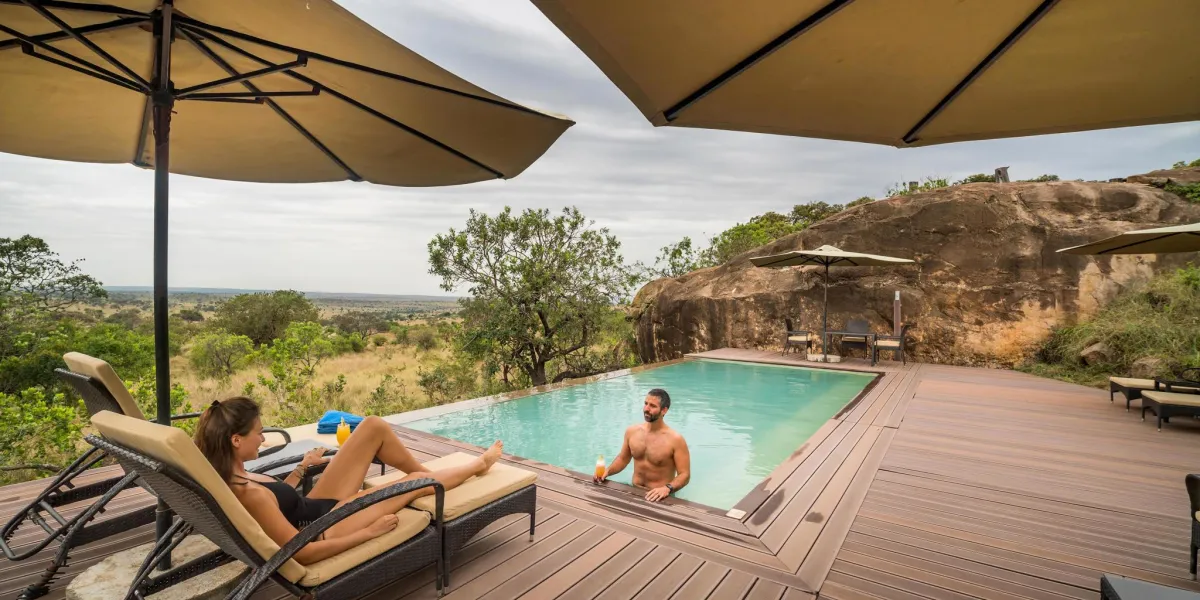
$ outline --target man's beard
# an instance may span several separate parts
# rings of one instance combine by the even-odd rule
[[[655,415],[652,415],[648,413],[644,413],[644,418],[646,422],[654,422],[658,420],[659,416]]]

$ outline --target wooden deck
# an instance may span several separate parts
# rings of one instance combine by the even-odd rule
[[[673,598],[748,599],[1096,598],[1102,572],[1200,591],[1188,575],[1189,514],[1184,475],[1200,468],[1200,427],[1193,421],[1167,424],[1161,433],[1100,391],[1005,371],[882,362],[876,367],[855,361],[829,367],[881,372],[882,376],[857,404],[821,428],[737,507],[746,513],[735,518],[709,508],[683,503],[653,507],[620,487],[602,488],[557,467],[506,456],[517,465],[539,472],[538,534],[531,543],[518,516],[505,519],[488,528],[452,560],[452,598]],[[68,573],[76,573],[115,551],[150,540],[146,528],[80,550]],[[398,426],[399,435],[423,459],[473,447]],[[430,569],[372,595],[374,599],[435,598]],[[42,567],[33,559],[22,563],[0,563],[0,597],[13,597]],[[794,364],[774,353],[729,349],[703,353],[705,358]],[[0,488],[0,516],[7,517],[40,483]],[[125,509],[152,501],[138,490],[119,502]],[[284,596],[279,588],[266,588],[257,595],[264,600]],[[49,598],[63,598],[64,578]]]

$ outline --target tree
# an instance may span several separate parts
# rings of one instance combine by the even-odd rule
[[[674,244],[662,247],[653,267],[641,267],[645,272],[645,279],[651,279],[669,277],[678,277],[702,267],[700,251],[693,247],[693,243],[690,237],[685,237]]]
[[[54,323],[68,307],[76,303],[99,300],[108,296],[100,282],[80,270],[77,260],[68,264],[61,261],[44,240],[27,235],[20,238],[0,238],[0,361],[22,351],[17,349],[18,338],[23,338],[26,348],[54,329]]]
[[[1181,169],[1195,167],[1200,167],[1200,159],[1196,159],[1190,162],[1184,161],[1179,161],[1173,164],[1172,167],[1174,169]]]
[[[848,209],[856,207],[862,205],[871,203],[876,201],[875,199],[869,196],[864,196],[850,202],[845,205],[844,209]]]
[[[221,330],[216,330],[196,337],[193,341],[188,357],[191,364],[201,377],[227,381],[238,370],[243,367],[253,351],[253,344],[249,337],[229,333]]]
[[[702,264],[706,266],[719,265],[727,262],[736,256],[785,236],[803,229],[794,225],[790,217],[774,212],[768,212],[750,219],[746,224],[739,223],[711,239],[709,247],[703,254]]]
[[[979,173],[977,174],[970,175],[965,178],[954,182],[953,185],[959,185],[973,183],[996,183],[996,176],[992,174]]]
[[[623,263],[618,240],[605,229],[596,230],[575,207],[564,209],[561,215],[551,217],[549,210],[527,210],[517,216],[507,207],[493,218],[473,210],[464,230],[438,235],[429,243],[431,273],[442,278],[441,287],[448,292],[467,284],[472,297],[461,301],[464,336],[483,341],[485,347],[496,353],[497,360],[525,371],[534,385],[548,383],[547,365],[555,359],[583,351],[593,343],[605,313],[613,304],[628,299],[635,278]]]
[[[826,218],[834,215],[842,211],[845,208],[841,205],[831,204],[821,201],[805,204],[798,204],[794,206],[789,216],[792,225],[800,229],[804,229]]]
[[[266,293],[241,294],[223,302],[217,308],[215,319],[216,326],[237,335],[243,335],[251,339],[255,346],[261,346],[283,336],[288,327],[295,322],[318,321],[319,312],[315,305],[301,293],[289,289]]]
[[[897,183],[887,189],[885,192],[886,197],[904,196],[946,187],[950,185],[949,180],[945,178],[939,178],[931,176],[924,178],[920,184],[914,189],[903,183]]]
[[[351,311],[335,315],[330,321],[333,326],[345,333],[358,333],[364,338],[368,338],[373,334],[388,331],[389,324],[382,314],[376,312],[358,311]]]
[[[321,362],[334,354],[334,345],[328,338],[324,329],[318,322],[297,322],[289,325],[281,338],[275,340],[265,354],[269,360],[276,363],[283,362],[295,365],[301,375],[311,378]]]
[[[180,310],[176,315],[183,321],[191,323],[202,322],[204,321],[204,317],[200,310],[189,308]]]
[[[1020,181],[1024,182],[1055,182],[1060,180],[1059,176],[1052,174],[1044,174],[1037,177],[1030,179]]]

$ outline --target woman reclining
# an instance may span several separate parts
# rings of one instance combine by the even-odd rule
[[[195,443],[242,504],[272,540],[282,547],[303,527],[337,507],[375,490],[362,491],[362,483],[374,457],[408,475],[397,482],[423,478],[436,479],[448,491],[462,484],[470,477],[485,474],[501,455],[502,443],[498,440],[478,458],[467,465],[429,472],[412,455],[384,420],[374,416],[364,419],[341,447],[307,496],[301,496],[296,488],[308,467],[327,462],[321,449],[310,451],[285,480],[247,472],[243,462],[255,459],[264,440],[259,406],[250,398],[236,397],[222,401],[215,401],[200,417],[195,435]],[[294,557],[300,564],[307,565],[335,555],[388,532],[397,527],[396,513],[419,497],[434,493],[433,488],[424,488],[376,503],[340,521],[298,552]]]

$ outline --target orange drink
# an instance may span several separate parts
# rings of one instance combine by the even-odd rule
[[[594,473],[596,478],[603,478],[606,473],[606,465],[602,454],[597,459]]]

